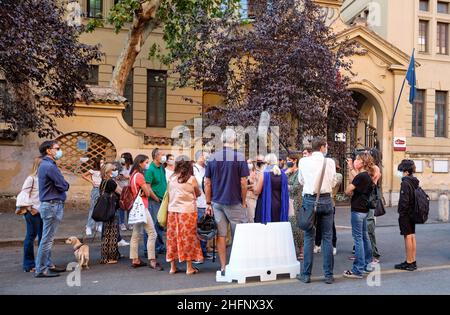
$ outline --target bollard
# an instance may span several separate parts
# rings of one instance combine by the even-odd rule
[[[449,218],[449,197],[448,199],[447,195],[441,195],[439,198],[439,215],[438,220],[444,222],[448,222]]]

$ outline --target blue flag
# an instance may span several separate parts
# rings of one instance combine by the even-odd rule
[[[406,78],[410,87],[409,101],[412,105],[413,104],[416,94],[416,78],[415,67],[414,50],[413,52],[408,69],[406,76]]]

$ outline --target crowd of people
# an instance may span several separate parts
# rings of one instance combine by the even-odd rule
[[[164,254],[166,263],[170,263],[170,275],[179,272],[177,262],[186,262],[186,275],[193,275],[199,272],[198,265],[214,256],[208,242],[197,236],[197,225],[206,215],[214,218],[217,230],[216,239],[221,275],[225,277],[227,258],[227,238],[233,237],[237,224],[250,223],[291,222],[296,255],[302,264],[298,279],[305,283],[310,283],[314,253],[322,253],[325,283],[334,283],[334,257],[337,253],[337,240],[335,222],[335,198],[343,181],[339,160],[327,158],[328,145],[325,139],[314,138],[311,147],[280,158],[273,153],[246,160],[244,155],[235,149],[236,135],[233,130],[227,129],[222,134],[223,148],[209,155],[202,151],[196,152],[194,158],[164,154],[158,147],[152,151],[151,158],[140,153],[134,159],[130,153],[123,153],[119,161],[107,161],[102,157],[93,158],[92,168],[81,176],[92,185],[85,234],[91,236],[97,232],[101,233],[101,264],[115,264],[122,256],[118,247],[129,246],[129,256],[132,268],[147,267],[159,271],[165,270],[157,259],[157,254]],[[56,141],[46,141],[39,147],[40,157],[35,159],[30,176],[26,178],[22,190],[29,194],[32,205],[24,215],[27,231],[24,246],[23,271],[34,273],[35,277],[55,277],[65,270],[52,264],[51,253],[55,233],[63,217],[64,204],[69,186],[56,163],[64,154]],[[344,272],[343,277],[359,279],[373,270],[373,265],[379,262],[380,254],[376,244],[374,210],[369,201],[381,182],[381,157],[375,150],[364,150],[357,153],[354,160],[349,158],[347,162],[349,181],[345,193],[351,197],[351,221],[354,249],[353,266]],[[402,183],[398,209],[400,230],[405,240],[406,260],[394,268],[412,271],[417,269],[416,260],[415,222],[410,218],[414,207],[414,190],[420,183],[413,175],[415,170],[413,161],[404,159],[398,168]],[[146,223],[127,225],[128,209],[121,209],[119,201],[115,206],[115,215],[107,222],[97,222],[91,217],[98,200],[103,194],[115,195],[117,202],[128,185],[134,198],[141,197],[145,208]],[[315,215],[314,224],[309,228],[300,229],[299,216],[313,211]],[[162,227],[158,221],[158,212],[167,197],[167,224]],[[120,231],[133,230],[129,244],[123,239]],[[139,244],[142,238],[146,263],[139,254]],[[33,244],[37,236],[39,245],[35,258]]]

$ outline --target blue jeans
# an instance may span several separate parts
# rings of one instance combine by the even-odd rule
[[[165,245],[163,239],[164,228],[162,228],[159,224],[157,220],[157,215],[159,208],[161,204],[151,199],[149,199],[149,211],[151,216],[154,223],[155,229],[157,233],[157,237],[155,245],[155,249],[157,253],[161,253],[165,252]],[[147,234],[144,230],[144,248],[148,248],[146,247],[148,236]],[[143,252],[146,253],[146,251]]]
[[[23,267],[24,271],[28,272],[35,267],[34,244],[36,237],[38,237],[38,245],[39,245],[42,237],[42,233],[43,223],[41,217],[39,213],[33,216],[29,211],[24,216],[27,228],[26,232],[26,236],[24,242],[24,250]]]
[[[128,214],[128,212],[123,211],[125,210],[119,209],[118,208],[119,217],[119,221],[118,219],[119,225],[124,224],[125,224],[125,219],[126,213]],[[128,217],[128,215],[126,216]]]
[[[92,214],[96,203],[100,195],[99,188],[97,187],[93,187],[91,191],[90,200],[90,205],[87,222],[86,227],[87,227],[93,230],[96,226],[96,221],[92,219]]]
[[[323,267],[325,278],[329,279],[333,277],[333,272],[334,262],[332,242],[332,230],[334,218],[332,201],[331,197],[320,197],[316,215],[317,219],[317,224],[320,228],[322,235],[322,248],[321,250],[323,258]],[[313,266],[313,250],[315,238],[315,228],[313,228],[304,232],[304,259],[302,265],[301,273],[302,277],[310,277]],[[302,206],[306,209],[312,209],[314,206],[316,198],[311,196],[304,196]]]
[[[43,229],[41,241],[38,249],[35,266],[36,268],[36,273],[41,273],[46,272],[51,265],[51,250],[53,245],[53,241],[58,227],[62,220],[64,211],[64,203],[60,201],[57,201],[52,203],[48,202],[42,202],[39,210],[43,223]]]
[[[206,260],[207,250],[207,242],[205,241],[200,241],[201,249],[204,257]],[[198,208],[198,223],[203,216],[204,216],[206,208]]]
[[[370,240],[368,235],[367,220],[368,213],[363,213],[352,211],[351,215],[352,235],[355,246],[355,258],[352,269],[352,273],[358,275],[362,275],[364,270],[370,270],[370,265],[372,261],[372,252]]]

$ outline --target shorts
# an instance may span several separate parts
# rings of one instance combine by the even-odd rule
[[[415,234],[415,223],[414,219],[413,219],[407,215],[405,216],[399,216],[398,222],[399,220],[400,234],[404,236]]]
[[[228,224],[231,224],[232,235],[234,235],[236,224],[244,223],[248,223],[247,209],[243,208],[241,204],[231,205],[225,205],[214,203],[213,204],[214,217],[217,225],[218,233],[218,237],[226,237],[228,230]]]

